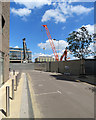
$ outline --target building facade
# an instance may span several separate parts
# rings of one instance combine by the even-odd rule
[[[9,26],[10,22],[10,2],[0,2],[0,86],[9,79],[9,28],[10,24]]]
[[[22,63],[23,61],[24,56],[23,52],[23,48],[14,48],[10,47],[9,49],[9,53],[10,63]],[[29,64],[30,63],[32,62],[32,53],[31,50],[30,52],[28,48],[26,52],[26,56]]]
[[[36,61],[34,62],[39,62],[37,63],[44,62],[50,62],[55,61],[55,58],[48,56],[40,56],[34,60]]]

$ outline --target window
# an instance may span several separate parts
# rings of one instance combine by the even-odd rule
[[[4,55],[1,51],[0,53],[0,87],[3,83],[3,73],[4,75],[3,70],[3,65],[4,59]]]

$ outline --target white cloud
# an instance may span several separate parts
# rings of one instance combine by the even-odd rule
[[[30,15],[31,14],[31,10],[30,10],[26,8],[14,9],[16,8],[11,8],[11,11],[12,13],[21,17]]]
[[[61,40],[57,41],[53,40],[54,44],[55,47],[58,52],[58,48],[59,50],[60,51],[61,51],[65,49],[68,45],[67,41]],[[38,45],[41,49],[45,48],[45,50],[51,50],[52,49],[50,44],[49,40],[46,40],[46,43],[39,43]]]
[[[87,8],[81,5],[76,5],[78,6],[71,6],[70,12],[75,13],[78,15],[86,13],[84,14],[86,14],[93,10],[93,8]]]
[[[93,34],[94,32],[94,25],[89,24],[87,25],[83,25],[80,27],[84,27],[82,26],[86,27],[89,33],[89,34]],[[75,30],[78,31],[80,31],[80,29]]]
[[[85,26],[91,35],[92,34],[94,33],[94,25],[87,24],[89,25],[85,25]]]
[[[74,2],[95,2],[96,0],[67,0],[69,3]]]
[[[15,46],[14,48],[19,48],[19,46]]]
[[[68,3],[64,2],[65,3],[59,3],[57,4],[57,8],[55,9],[51,9],[46,11],[43,16],[41,21],[43,22],[53,19],[55,20],[55,23],[62,22],[66,22],[66,19],[69,17],[73,16],[74,12],[76,15],[87,14],[93,10],[93,7],[89,8],[85,7],[81,5],[79,5],[73,6]]]
[[[29,9],[39,8],[45,5],[50,5],[52,0],[13,0],[18,4],[20,4],[25,6]]]
[[[79,0],[15,0],[13,1],[17,4],[24,5],[26,8],[26,13],[23,9],[21,10],[17,9],[19,10],[13,9],[12,11],[16,14],[20,16],[22,15],[23,17],[23,13],[25,13],[24,15],[30,14],[32,9],[36,8],[40,8],[45,5],[51,5],[55,7],[57,9],[50,9],[46,11],[45,12],[43,16],[41,21],[43,22],[48,21],[52,19],[54,19],[55,23],[62,22],[66,22],[66,20],[68,17],[72,17],[70,16],[74,14],[72,13],[78,14],[76,15],[86,14],[90,12],[90,11],[94,9],[92,8],[88,8],[81,5],[79,5],[73,6],[69,4],[72,2],[79,2],[81,1]],[[83,0],[80,2],[84,1],[85,0]],[[92,0],[88,0],[90,1]]]
[[[95,2],[96,0],[10,0],[10,2],[13,2],[13,1],[20,4],[22,3],[22,4],[26,2],[30,3],[33,2],[34,3],[34,2],[41,2],[41,3],[44,2],[50,4],[50,2],[53,2],[55,4],[56,2],[59,2],[60,3],[60,2],[69,2],[70,4],[71,2]],[[3,0],[4,1],[4,0]],[[6,0],[5,1],[6,1]]]
[[[59,9],[54,9],[56,10],[53,9],[49,9],[51,10],[47,10],[44,14],[41,21],[44,22],[52,19],[52,17],[55,21],[55,23],[62,22],[66,22],[66,17],[61,13],[60,13]]]
[[[88,8],[81,5],[77,5],[73,6],[67,3],[59,3],[58,6],[59,9],[65,14],[69,15],[74,13],[78,15],[86,13],[84,14],[86,14],[90,12],[92,9],[93,11],[93,6],[92,8]]]

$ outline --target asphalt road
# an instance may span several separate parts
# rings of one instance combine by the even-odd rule
[[[28,71],[29,76],[30,74],[31,80],[31,84],[33,91],[34,89],[34,94],[36,102],[36,103],[40,112],[43,116],[43,118],[93,118],[94,116],[94,90],[93,92],[94,86],[91,85],[83,82],[79,82],[75,81],[71,78],[69,77],[65,77],[65,76],[58,73],[53,73],[37,71],[33,70],[34,71]]]

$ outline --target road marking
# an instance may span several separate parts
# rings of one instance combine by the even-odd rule
[[[59,94],[63,94],[59,91],[55,92],[51,92],[38,94],[35,94],[35,96],[46,95],[59,93]]]
[[[61,94],[62,94],[61,91],[58,90],[57,92]]]
[[[37,85],[40,87],[44,85],[42,84]]]

